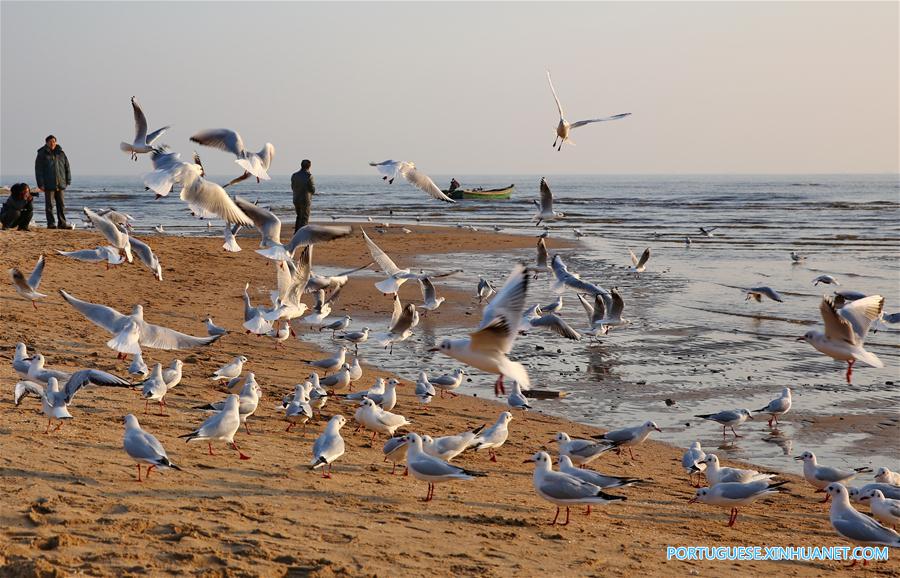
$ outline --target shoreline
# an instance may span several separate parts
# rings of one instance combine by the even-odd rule
[[[681,449],[653,439],[638,448],[635,462],[608,454],[591,465],[600,472],[644,478],[646,485],[610,492],[627,496],[627,502],[599,507],[587,518],[576,507],[568,528],[548,527],[554,508],[536,496],[531,486],[531,466],[520,462],[538,449],[556,450],[548,441],[557,430],[583,437],[603,430],[538,412],[514,416],[509,440],[493,465],[485,455],[468,453],[455,460],[462,466],[487,472],[488,478],[438,485],[435,501],[422,505],[425,483],[389,475],[390,466],[381,462],[381,443],[369,448],[367,434],[352,434],[353,423],[343,429],[348,453],[334,465],[335,477],[327,481],[305,470],[311,445],[323,424],[319,421],[305,434],[286,434],[276,402],[311,370],[300,359],[316,359],[322,351],[304,340],[288,339],[286,351],[275,351],[270,340],[232,332],[215,345],[178,354],[185,362],[185,379],[171,394],[171,417],[143,416],[143,403],[130,391],[91,386],[72,403],[73,420],[54,435],[43,437],[39,407],[31,398],[16,409],[8,395],[0,405],[0,481],[3,485],[0,568],[35,575],[49,568],[100,575],[134,573],[142,566],[152,575],[183,572],[195,575],[277,575],[305,571],[318,577],[338,574],[527,575],[563,565],[565,574],[632,575],[722,571],[721,562],[665,562],[666,545],[848,545],[834,534],[813,490],[797,475],[778,476],[791,481],[787,493],[742,509],[736,528],[725,528],[728,510],[686,503],[693,493],[680,466]],[[18,340],[46,355],[50,368],[75,368],[87,364],[125,376],[127,368],[104,344],[109,337],[66,305],[55,291],[63,287],[78,298],[127,310],[136,302],[144,302],[146,320],[202,336],[205,313],[229,329],[240,328],[240,292],[245,279],[251,281],[251,299],[258,304],[274,284],[274,268],[254,253],[255,239],[241,237],[242,253],[223,254],[220,238],[144,235],[161,259],[165,281],[159,284],[139,263],[106,270],[58,257],[52,249],[90,248],[102,243],[95,232],[39,230],[0,236],[4,264],[30,270],[40,251],[49,256],[42,291],[48,294],[36,312],[6,284],[0,293],[1,346],[8,361]],[[237,441],[252,460],[240,463],[230,450],[216,447],[216,456],[205,456],[204,448],[176,439],[203,421],[204,414],[189,408],[223,397],[206,376],[239,353],[247,355],[266,396],[250,422],[254,435],[238,432]],[[533,247],[534,238],[408,224],[413,234],[372,236],[399,264],[441,252],[507,251]],[[480,396],[433,400],[431,413],[424,413],[405,379],[396,411],[413,419],[413,431],[447,436],[494,420],[506,405]],[[130,411],[163,443],[173,460],[190,472],[167,472],[140,486],[132,481],[134,466],[121,449],[121,416]],[[335,312],[365,310],[367,315],[388,317],[391,303],[366,282],[349,282]],[[351,238],[326,245],[314,253],[314,264],[353,268],[369,260],[358,231]],[[788,568],[795,575],[816,575],[841,567],[839,562],[803,563],[743,562],[737,567],[752,575]],[[429,321],[472,327],[479,317],[466,318],[472,304],[448,302]],[[352,416],[354,407],[330,399],[323,412]],[[896,560],[873,565],[879,575],[900,575],[900,566]],[[358,389],[389,373],[367,365]],[[144,360],[168,363],[178,352],[147,351]],[[18,380],[7,361],[0,370],[0,378],[9,387]],[[418,286],[405,284],[400,298],[419,300]]]

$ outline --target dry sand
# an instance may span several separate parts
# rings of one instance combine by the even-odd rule
[[[425,483],[390,473],[390,465],[382,462],[381,441],[371,446],[368,435],[344,428],[347,450],[329,480],[307,470],[311,445],[323,422],[318,422],[306,433],[287,433],[276,403],[311,371],[301,360],[320,354],[301,340],[289,339],[286,352],[274,350],[271,341],[234,331],[211,347],[180,353],[185,362],[183,382],[168,395],[170,418],[144,414],[138,394],[127,389],[93,387],[78,394],[71,410],[75,418],[54,434],[44,435],[45,422],[33,397],[17,408],[12,403],[12,385],[18,380],[9,363],[16,342],[24,341],[57,368],[97,367],[125,376],[127,367],[104,345],[107,336],[64,303],[56,291],[62,287],[78,297],[126,311],[136,302],[144,304],[146,320],[195,334],[205,334],[201,320],[208,312],[226,328],[240,328],[242,285],[249,280],[257,303],[274,283],[273,267],[252,252],[255,242],[243,239],[244,253],[223,253],[220,238],[148,237],[163,263],[165,282],[159,283],[139,264],[107,270],[58,257],[54,251],[98,246],[98,234],[42,230],[26,233],[0,232],[1,266],[30,269],[41,252],[49,256],[41,289],[50,295],[35,310],[5,283],[0,287],[0,381],[4,390],[0,405],[0,576],[133,575],[261,576],[407,575],[537,575],[656,576],[741,574],[828,575],[842,567],[839,562],[666,562],[666,545],[850,545],[831,532],[827,508],[803,481],[793,476],[787,493],[743,509],[735,528],[726,527],[728,510],[687,502],[694,492],[680,466],[681,450],[654,441],[639,447],[634,461],[608,453],[593,465],[606,473],[644,478],[646,485],[617,491],[629,500],[596,509],[588,518],[576,507],[568,527],[548,526],[555,509],[533,493],[531,465],[521,463],[561,430],[582,438],[600,430],[539,414],[515,415],[510,438],[493,464],[484,453],[461,455],[459,465],[489,473],[486,478],[438,485],[435,500],[424,504]],[[247,355],[266,396],[250,421],[253,435],[240,432],[236,439],[251,460],[239,461],[235,452],[221,446],[209,457],[203,444],[186,444],[176,436],[193,430],[205,417],[191,406],[223,398],[207,376],[238,353]],[[395,229],[375,240],[401,264],[421,252],[500,250],[531,247],[535,239],[447,229],[414,227],[408,236]],[[428,414],[405,386],[396,410],[412,419],[418,431],[442,436],[493,421],[505,405],[479,398],[435,399]],[[186,471],[155,473],[145,483],[136,483],[134,465],[122,450],[122,415],[133,412]],[[391,300],[377,293],[369,280],[350,280],[337,310],[388,312]],[[344,266],[361,265],[362,239],[358,236],[319,248],[315,263]],[[429,323],[475,324],[470,296],[460,295],[461,304],[450,299]],[[900,575],[900,564],[895,560],[869,566],[870,575]],[[352,416],[354,408],[331,399],[323,412]],[[146,362],[170,363],[174,353],[146,350]],[[386,373],[366,366],[362,386]],[[419,290],[410,283],[401,296],[417,299]]]

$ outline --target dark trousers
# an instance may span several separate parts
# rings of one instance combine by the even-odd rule
[[[45,190],[45,209],[47,224],[48,228],[54,226],[54,222],[53,203],[56,202],[56,214],[58,218],[58,224],[61,229],[67,227],[67,223],[64,212],[65,211],[64,200],[64,189]]]
[[[310,216],[310,203],[311,199],[307,198],[308,199],[300,199],[299,202],[295,200],[294,204],[297,215],[295,226],[295,232],[302,227],[308,224]]]
[[[8,209],[4,212],[0,212],[0,222],[4,229],[11,228],[17,228],[20,230],[27,230],[33,216],[33,205],[29,202],[23,209]]]

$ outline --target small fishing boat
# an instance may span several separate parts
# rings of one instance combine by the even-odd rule
[[[509,199],[515,188],[514,183],[507,187],[487,190],[478,188],[476,189],[457,189],[453,191],[446,190],[442,191],[451,198],[455,200],[486,200]]]

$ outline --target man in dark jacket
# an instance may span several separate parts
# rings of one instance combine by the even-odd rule
[[[304,226],[308,223],[310,215],[311,197],[316,191],[314,179],[310,172],[311,164],[310,160],[304,159],[301,163],[301,170],[293,174],[291,178],[291,183],[293,194],[293,202],[296,210],[297,216],[295,224],[295,231]]]
[[[71,174],[68,160],[64,152],[58,145],[55,136],[51,135],[45,139],[45,146],[38,149],[35,164],[35,175],[38,189],[45,192],[45,210],[47,222],[47,228],[52,229],[58,228],[54,221],[53,204],[55,200],[59,228],[69,228],[64,213],[64,190],[71,182]]]
[[[10,194],[0,209],[0,223],[3,229],[16,228],[22,231],[27,231],[33,215],[32,195],[29,186],[25,183],[16,183],[11,187]]]

